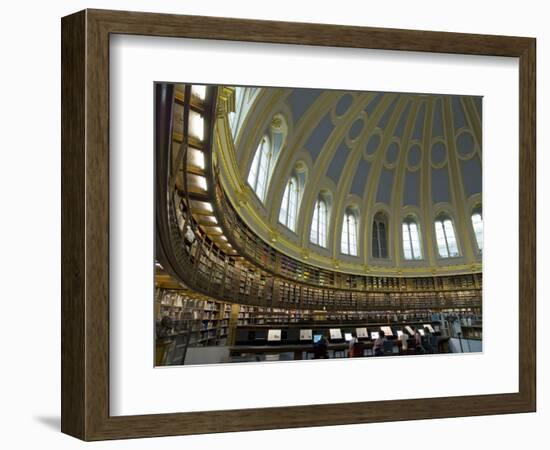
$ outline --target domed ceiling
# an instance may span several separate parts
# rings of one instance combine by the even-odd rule
[[[225,92],[234,95],[232,105],[218,118],[215,149],[225,190],[243,218],[255,232],[280,251],[323,267],[354,273],[407,274],[463,273],[481,270],[481,253],[471,222],[472,211],[481,211],[482,171],[481,121],[482,113],[482,97],[276,88],[226,88]],[[246,181],[257,149],[265,135],[276,149],[264,198],[260,200]],[[299,174],[302,181],[295,232],[279,223],[279,212],[286,184],[292,174]],[[459,256],[443,258],[439,255],[434,222],[442,214],[452,219],[456,235]],[[315,203],[320,195],[328,201],[329,211],[326,247],[310,243],[310,231]],[[422,258],[408,261],[403,254],[402,222],[412,217],[418,225]],[[342,254],[341,241],[344,214],[351,208],[358,217],[357,256]],[[387,222],[387,258],[373,257],[372,244],[373,219],[381,213]]]

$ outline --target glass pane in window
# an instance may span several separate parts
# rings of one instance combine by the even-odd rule
[[[345,254],[349,254],[349,216],[346,214],[344,217],[342,230],[341,243],[341,252]]]
[[[257,182],[255,191],[259,198],[263,201],[265,196],[269,167],[269,150],[267,141],[264,139],[261,144],[260,157],[258,168]]]
[[[447,247],[445,236],[445,233],[443,228],[443,224],[440,220],[435,222],[436,238],[438,247],[439,257],[449,257],[449,253]]]
[[[380,257],[379,245],[378,238],[378,224],[375,220],[373,223],[372,242],[372,256],[376,258]]]
[[[289,192],[288,211],[288,219],[287,224],[288,228],[294,231],[295,229],[295,225],[297,213],[298,201],[298,184],[296,178],[292,178],[289,182],[289,188],[290,194]]]
[[[327,208],[326,203],[322,200],[320,200],[319,205],[319,240],[318,244],[323,247],[326,247],[326,238],[327,216]]]
[[[284,192],[279,215],[279,220],[282,224],[287,225],[288,208],[289,194],[289,186],[288,182],[286,186]]]
[[[409,231],[409,227],[407,223],[403,223],[402,228],[402,235],[403,243],[404,255],[405,259],[409,260],[413,258],[411,243]]]
[[[447,218],[444,222],[444,226],[445,234],[447,239],[447,243],[449,251],[449,255],[452,257],[459,255],[458,250],[457,244],[455,236],[454,229],[452,222]]]
[[[412,249],[413,259],[421,259],[422,257],[418,227],[415,222],[411,222],[409,225],[411,244]]]
[[[206,86],[204,85],[193,85],[191,89],[191,96],[197,99],[201,102],[204,102],[206,95]]]
[[[472,223],[474,230],[478,247],[481,251],[483,248],[483,224],[481,214],[477,213],[476,213],[472,215]]]
[[[318,242],[318,237],[319,219],[319,215],[318,210],[319,206],[318,202],[314,205],[314,209],[311,227],[310,236],[310,241],[313,243],[317,244]]]
[[[386,232],[386,228],[385,223],[381,222],[380,224],[379,222],[379,230],[380,252],[380,258],[387,258],[387,247]]]
[[[204,120],[202,116],[197,112],[193,110],[189,110],[189,135],[197,139],[202,142],[204,138]]]
[[[260,156],[260,149],[258,149],[255,155],[251,166],[250,169],[247,181],[248,181],[249,185],[255,190],[256,186],[258,171],[258,167]]]
[[[357,256],[357,240],[356,236],[357,232],[357,227],[356,218],[354,214],[350,214],[349,217],[349,254],[354,255],[352,256]]]

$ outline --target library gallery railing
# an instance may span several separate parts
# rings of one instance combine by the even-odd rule
[[[464,308],[481,310],[481,273],[455,276],[406,278],[352,275],[321,269],[296,260],[279,252],[253,233],[242,220],[224,194],[211,158],[216,91],[216,87],[207,87],[203,100],[194,102],[190,85],[156,84],[156,132],[155,137],[156,177],[156,257],[166,271],[191,289],[219,300],[251,305],[297,309],[365,311],[450,310]],[[190,135],[190,116],[200,114],[204,133],[200,142]],[[190,150],[200,152],[202,164],[190,164]],[[208,206],[200,211],[199,204]],[[180,111],[176,113],[176,102]]]

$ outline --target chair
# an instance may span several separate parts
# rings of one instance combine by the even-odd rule
[[[346,357],[346,355],[347,349],[335,349],[334,351],[333,349],[333,354],[334,358],[342,358]]]
[[[361,357],[365,356],[365,343],[361,341],[359,341],[354,345],[353,350],[353,352],[356,357]]]
[[[393,351],[394,343],[392,340],[385,340],[383,346],[384,355],[393,355]]]
[[[430,337],[423,337],[422,340],[422,346],[424,349],[426,353],[430,353],[431,354],[435,353],[433,348],[432,345]]]
[[[430,338],[430,344],[434,353],[439,353],[439,341],[438,336],[432,335]]]
[[[183,333],[178,335],[175,339],[175,343],[173,351],[171,355],[171,360],[170,364],[175,365],[183,365],[185,361],[186,352],[189,344],[189,340],[190,334],[188,333]]]

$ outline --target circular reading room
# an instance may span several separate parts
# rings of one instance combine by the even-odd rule
[[[482,351],[482,262],[483,238],[482,181],[482,97],[475,96],[295,88],[155,83],[155,274],[154,313],[156,366],[247,363],[344,358],[406,357]]]

